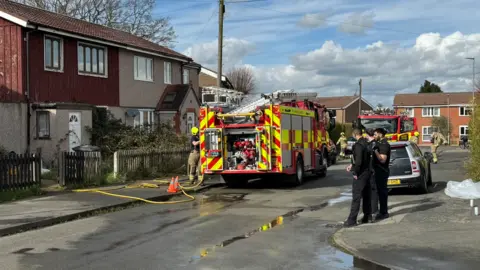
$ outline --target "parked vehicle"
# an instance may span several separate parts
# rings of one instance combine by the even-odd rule
[[[418,146],[412,142],[390,142],[391,147],[390,170],[390,175],[388,179],[388,188],[417,188],[423,193],[429,193],[429,187],[433,185],[430,165],[433,159],[432,153],[428,152],[423,153]]]
[[[302,184],[306,173],[311,173],[321,176],[325,176],[327,172],[329,154],[327,148],[329,139],[328,130],[335,128],[335,119],[332,112],[322,105],[314,101],[317,93],[275,92],[269,95],[262,95],[263,102],[259,102],[246,111],[236,110],[224,114],[221,108],[205,106],[200,107],[200,144],[202,173],[208,175],[220,175],[227,185],[233,187],[245,186],[249,179],[260,178],[268,178],[277,179],[285,177],[290,181],[298,185]]]
[[[347,146],[345,150],[345,155],[348,156],[346,155],[351,155],[353,152],[353,145],[355,144],[356,140],[355,138],[351,137],[347,139]]]
[[[387,132],[386,137],[389,142],[404,141],[409,141],[411,137],[415,135],[415,132],[419,132],[418,131],[417,121],[415,117],[411,117],[404,115],[396,115],[389,113],[376,113],[372,111],[362,111],[362,114],[358,116],[353,126],[359,128],[363,130],[369,129],[384,128]]]

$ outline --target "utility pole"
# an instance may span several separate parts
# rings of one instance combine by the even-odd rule
[[[217,86],[220,87],[222,86],[222,79],[223,73],[222,69],[223,59],[223,25],[224,15],[225,9],[224,0],[219,0],[219,18],[218,45],[218,59],[217,82]]]
[[[362,79],[360,79],[359,82],[359,100],[358,115],[361,115],[362,101]]]

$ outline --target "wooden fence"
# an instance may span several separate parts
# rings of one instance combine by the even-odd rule
[[[188,165],[187,167],[188,156],[190,152],[190,148],[181,148],[173,150],[157,149],[149,149],[121,150],[114,153],[114,175],[125,174],[141,171],[151,173],[177,173],[186,172]]]
[[[94,182],[97,178],[103,175],[101,167],[102,161],[101,152],[63,152],[60,158],[59,163],[59,167],[60,185],[82,184]]]
[[[36,186],[40,186],[41,182],[40,175],[41,177],[41,159],[39,154],[25,154],[17,155],[0,156],[0,191],[4,191],[22,189]]]

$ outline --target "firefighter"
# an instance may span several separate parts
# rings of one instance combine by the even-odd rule
[[[418,144],[418,139],[419,133],[420,132],[416,131],[413,136],[410,137],[410,141],[416,144]]]
[[[196,174],[198,179],[200,182],[202,179],[200,174],[201,170],[200,165],[200,140],[198,134],[198,128],[196,127],[192,127],[191,132],[192,135],[190,140],[191,146],[191,151],[188,159],[189,177],[190,183],[194,185],[195,179]]]
[[[431,151],[433,156],[433,162],[435,165],[438,161],[437,152],[439,146],[443,144],[447,145],[447,142],[444,136],[439,132],[433,132],[431,139],[431,143],[432,143],[431,147]]]
[[[345,158],[345,152],[347,145],[347,139],[344,132],[341,132],[340,137],[337,142],[336,145],[340,144],[340,156],[341,158]]]

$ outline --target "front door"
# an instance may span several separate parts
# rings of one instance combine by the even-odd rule
[[[73,148],[77,146],[81,145],[81,113],[76,112],[74,113],[69,113],[69,151],[73,151]]]

